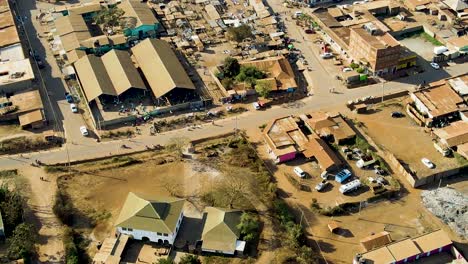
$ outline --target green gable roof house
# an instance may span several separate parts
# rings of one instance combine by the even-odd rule
[[[149,37],[151,38],[155,38],[159,27],[159,23],[155,16],[153,12],[148,5],[140,0],[125,0],[117,7],[121,8],[124,12],[124,17],[126,20],[126,27],[123,34],[127,37],[141,40]]]
[[[115,225],[118,233],[128,235],[138,240],[149,241],[163,244],[173,244],[183,218],[183,210],[184,200],[170,197],[146,197],[129,192]]]
[[[246,242],[244,241],[238,240],[240,236],[240,232],[236,226],[240,223],[241,211],[225,209],[213,207],[206,207],[204,214],[205,222],[202,233],[202,251],[208,252],[219,253],[230,255],[234,255],[236,252],[242,254],[244,250]]]

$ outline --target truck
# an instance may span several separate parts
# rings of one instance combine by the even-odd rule
[[[341,186],[340,185],[339,191],[343,194],[344,194],[351,191],[355,190],[361,186],[361,184],[360,180],[357,179],[350,182]]]
[[[359,168],[364,168],[369,166],[375,163],[375,158],[374,160],[372,156],[363,156],[356,162],[356,166]]]
[[[343,170],[336,174],[335,177],[335,181],[339,183],[341,183],[345,181],[347,179],[352,176],[352,173],[347,169],[343,169]]]

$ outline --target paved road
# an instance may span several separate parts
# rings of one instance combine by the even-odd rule
[[[184,129],[159,134],[155,136],[141,136],[135,139],[98,143],[93,141],[86,143],[68,144],[68,155],[65,148],[48,151],[26,154],[22,157],[16,155],[2,156],[0,159],[0,168],[13,168],[30,164],[33,160],[38,159],[44,162],[49,163],[64,162],[68,160],[76,160],[130,152],[144,149],[146,145],[159,144],[166,144],[174,137],[186,137],[192,140],[208,137],[230,132],[235,128],[237,123],[238,128],[247,130],[256,129],[261,125],[274,118],[288,115],[311,112],[311,111],[338,106],[343,106],[347,101],[372,95],[379,96],[382,94],[382,84],[377,84],[360,88],[347,90],[340,93],[332,94],[328,93],[318,94],[290,104],[291,105],[276,106],[265,111],[250,111],[238,116],[218,121],[215,125],[207,124],[198,129],[191,131]],[[408,89],[412,89],[416,83],[420,83],[423,79],[429,82],[456,75],[468,72],[467,66],[462,64],[453,66],[444,70],[433,72],[427,72],[417,75],[401,79],[397,82],[388,82],[385,86],[385,93]],[[120,149],[121,143],[131,147],[128,149]]]
[[[47,10],[54,6],[48,3],[31,0],[22,0],[21,4],[17,4],[17,11],[22,18],[27,38],[29,42],[31,49],[36,51],[42,57],[46,63],[46,67],[40,71],[34,64],[36,78],[40,79],[41,93],[47,118],[53,122],[55,130],[64,132],[67,139],[70,138],[81,143],[88,143],[94,141],[90,138],[86,138],[82,137],[78,127],[86,124],[81,115],[72,113],[69,105],[66,101],[64,97],[65,92],[70,92],[65,82],[62,78],[62,74],[60,69],[57,64],[53,54],[46,39],[43,37],[38,37],[37,33],[44,36],[43,29],[39,22],[35,18],[40,9]]]

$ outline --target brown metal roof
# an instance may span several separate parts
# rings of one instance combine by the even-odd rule
[[[40,122],[44,120],[44,117],[41,109],[39,109],[34,111],[19,115],[19,122],[21,127],[28,125],[38,122]]]
[[[448,147],[451,147],[466,143],[468,142],[468,122],[464,121],[458,121],[452,123],[448,126],[440,129],[436,129],[434,130],[434,134],[438,136],[444,143],[448,145]]]
[[[387,246],[388,249],[392,254],[396,260],[402,260],[406,258],[414,256],[422,252],[420,250],[411,239],[407,239],[397,243],[391,244]]]
[[[14,20],[12,15],[10,12],[6,11],[2,13],[0,13],[0,29],[6,28],[11,26],[15,26]]]
[[[273,57],[262,60],[240,62],[241,65],[252,66],[256,67],[260,70],[266,72],[268,78],[274,78],[276,81],[276,87],[272,87],[281,90],[285,90],[289,88],[296,88],[297,84],[295,79],[295,75],[290,64],[287,59],[282,56],[277,57]]]
[[[127,90],[132,88],[147,89],[142,79],[134,65],[132,61],[128,52],[114,49],[108,52],[104,55],[101,58],[117,94],[121,94]]]
[[[70,15],[57,18],[55,22],[56,29],[59,35],[60,36],[61,36],[74,32],[88,32],[89,34],[89,30],[82,16],[74,14],[70,14]]]
[[[160,97],[166,94],[175,88],[190,89],[194,91],[195,87],[176,55],[168,43],[162,40],[147,38],[132,48],[132,51],[138,64],[156,97]]]
[[[360,240],[360,243],[363,248],[367,251],[383,246],[392,242],[391,238],[389,233],[385,231],[372,235]]]
[[[0,29],[0,47],[3,47],[11,45],[20,42],[19,36],[15,26],[11,26],[3,29]]]
[[[303,153],[306,158],[315,158],[322,170],[327,170],[332,167],[336,165],[340,165],[341,161],[330,147],[321,139],[318,137],[314,136],[310,138],[308,142],[304,145],[304,149]]]
[[[450,245],[453,243],[451,240],[443,230],[440,230],[433,232],[413,239],[414,244],[415,242],[419,248],[424,252],[429,252],[433,250],[438,249],[445,246]]]
[[[86,4],[78,5],[76,6],[68,7],[68,10],[70,13],[80,15],[88,13],[97,12],[101,10],[102,8],[100,4],[101,3],[88,3]]]
[[[456,92],[451,89],[447,83],[446,84],[445,80],[435,83],[431,83],[431,88],[426,89],[417,91],[413,93],[425,106],[433,117],[436,117],[448,114],[454,112],[458,110],[458,106],[456,106],[464,101]]]
[[[122,9],[125,13],[124,16],[127,17],[131,17],[135,18],[137,22],[135,26],[137,27],[143,25],[152,25],[158,23],[158,21],[152,11],[146,3],[142,2],[139,0],[126,0],[121,3],[118,7]]]
[[[74,63],[74,67],[81,83],[83,90],[88,101],[89,102],[101,95],[104,94],[117,96],[118,95],[107,72],[101,59],[92,54],[87,56],[83,57]]]
[[[74,32],[61,36],[60,39],[61,40],[63,49],[67,52],[78,48],[82,46],[82,44],[81,43],[85,41],[91,37],[90,33],[86,31],[87,32]]]

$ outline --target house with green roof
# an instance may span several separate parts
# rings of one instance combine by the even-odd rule
[[[184,200],[170,197],[148,197],[130,192],[128,195],[115,224],[118,233],[129,235],[134,239],[154,242],[162,244],[173,244],[178,232],[183,219],[183,210]]]
[[[202,233],[202,251],[206,252],[219,253],[230,255],[234,255],[236,252],[242,254],[245,248],[246,242],[239,240],[240,236],[240,230],[236,227],[240,223],[240,219],[242,212],[237,210],[232,210],[213,207],[206,207],[204,213],[204,225]]]

